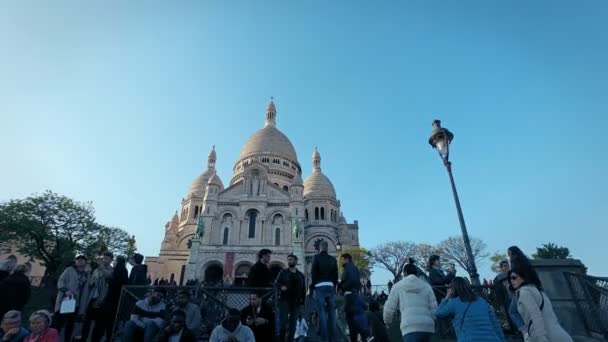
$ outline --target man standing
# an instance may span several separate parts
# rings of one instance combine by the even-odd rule
[[[340,287],[344,294],[344,299],[345,303],[344,310],[347,323],[349,328],[350,338],[351,342],[355,342],[358,341],[358,335],[361,335],[361,340],[366,341],[369,334],[367,330],[363,325],[355,321],[355,315],[358,303],[359,292],[361,287],[359,270],[352,261],[352,255],[345,253],[341,255],[340,260],[343,267],[343,271],[341,276]]]
[[[272,252],[268,249],[261,249],[258,254],[258,260],[250,270],[248,277],[248,286],[253,287],[261,287],[265,288],[272,287],[273,281],[271,272],[269,268],[269,265]]]
[[[297,269],[298,257],[290,253],[287,258],[288,269],[281,270],[276,279],[276,287],[280,290],[279,301],[280,340],[283,341],[293,342],[295,333],[296,324],[301,306],[304,304],[306,293],[305,279],[304,274]],[[286,332],[287,336],[285,337]]]
[[[0,266],[0,281],[4,280],[6,278],[10,275],[17,264],[17,257],[14,255],[9,255],[6,260],[1,263]]]
[[[273,341],[274,323],[275,316],[272,309],[268,304],[262,303],[262,300],[257,293],[254,292],[250,294],[250,305],[244,308],[241,312],[241,322],[252,330],[256,341]]]
[[[325,341],[333,341],[336,330],[335,301],[335,297],[338,274],[337,262],[335,258],[328,254],[328,242],[324,240],[320,242],[320,252],[314,256],[311,271],[312,283],[314,287],[314,296],[316,304],[319,321],[321,339]]]
[[[386,324],[390,324],[393,320],[398,309],[401,314],[401,319],[400,328],[404,342],[412,342],[416,341],[425,342],[430,342],[435,329],[435,312],[437,308],[437,303],[433,290],[427,281],[417,277],[418,270],[413,263],[405,264],[404,270],[406,277],[394,285],[384,306],[383,318]]]
[[[26,265],[19,265],[13,269],[13,273],[4,280],[0,282],[0,317],[3,317],[8,311],[13,310],[22,311],[29,300],[31,293],[31,285],[26,273]]]
[[[129,277],[129,285],[147,285],[147,265],[142,264],[144,259],[143,255],[139,254],[140,253],[136,253],[129,259],[129,263],[133,266],[131,270]]]
[[[86,339],[92,322],[95,321],[93,332],[92,341],[95,342],[100,341],[102,336],[104,335],[104,329],[108,318],[103,316],[101,309],[106,299],[108,291],[108,283],[113,274],[113,269],[111,265],[113,258],[113,254],[110,252],[105,252],[101,260],[99,267],[96,268],[89,280],[89,298],[87,306],[86,317],[83,327],[82,334],[83,338]]]

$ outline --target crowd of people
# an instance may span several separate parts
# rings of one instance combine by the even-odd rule
[[[147,285],[147,267],[143,264],[143,255],[134,254],[129,261],[133,267],[130,276],[127,270],[125,258],[118,256],[115,261],[112,253],[106,252],[98,260],[90,261],[80,254],[61,274],[57,282],[57,294],[54,298],[53,312],[38,310],[29,316],[29,329],[22,326],[22,312],[31,295],[30,264],[17,265],[17,259],[13,254],[0,264],[0,316],[2,320],[0,328],[0,341],[19,342],[23,341],[58,342],[63,335],[63,341],[86,340],[91,333],[91,341],[100,341],[104,336],[108,342],[112,335],[112,329],[123,285]]]
[[[451,324],[458,341],[504,341],[503,329],[489,303],[476,293],[467,279],[457,276],[453,265],[444,269],[439,255],[430,256],[428,276],[422,276],[420,269],[412,260],[404,266],[404,278],[390,284],[389,293],[371,294],[369,283],[361,282],[360,272],[348,253],[341,254],[339,261],[328,253],[328,242],[322,241],[319,254],[313,256],[309,293],[315,307],[313,318],[319,338],[323,341],[337,340],[336,297],[340,293],[344,301],[343,310],[351,342],[362,341],[389,342],[387,327],[400,312],[400,328],[403,341],[429,341],[441,324]],[[29,329],[22,326],[22,311],[30,296],[29,265],[17,265],[15,256],[10,256],[0,264],[0,318],[0,341],[18,342],[23,341],[51,342],[79,340],[110,341],[122,287],[126,285],[150,285],[142,255],[136,254],[129,259],[133,269],[128,275],[125,257],[114,258],[111,253],[104,253],[100,259],[90,263],[85,256],[77,256],[74,263],[64,270],[57,283],[58,290],[53,313],[43,310],[35,311],[29,318]],[[274,277],[270,269],[271,251],[262,248],[248,274],[249,304],[241,310],[230,309],[226,317],[209,334],[210,342],[302,341],[310,334],[304,306],[308,297],[305,276],[297,268],[298,256],[287,255],[287,266]],[[496,299],[508,314],[509,324],[528,341],[573,341],[557,320],[550,300],[544,292],[539,278],[526,255],[516,246],[508,248],[508,259],[500,263],[501,272],[494,280]],[[190,289],[180,289],[174,302],[166,300],[166,288],[151,286],[144,298],[136,302],[129,319],[120,326],[122,341],[196,341],[203,334],[201,308],[192,302]],[[267,288],[273,288],[278,292],[276,305],[270,305],[263,296]]]
[[[431,337],[435,332],[436,327],[441,325],[438,319],[449,319],[458,341],[505,341],[503,329],[496,316],[495,312],[487,301],[475,293],[468,280],[462,277],[457,277],[455,268],[451,267],[446,270],[442,269],[440,257],[434,254],[429,261],[429,281],[421,279],[414,263],[405,264],[405,277],[393,285],[384,307],[383,316],[385,323],[391,323],[398,309],[401,317],[400,328],[404,342],[415,341],[431,341]],[[560,325],[554,312],[551,302],[544,292],[540,280],[529,259],[517,246],[508,248],[508,259],[500,262],[501,272],[493,282],[497,299],[508,314],[509,322],[525,341],[552,342],[569,342],[573,340]]]

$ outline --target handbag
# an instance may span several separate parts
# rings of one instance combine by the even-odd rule
[[[76,301],[74,297],[67,297],[69,298],[64,298],[61,303],[60,310],[60,314],[68,314],[75,313],[76,311]]]

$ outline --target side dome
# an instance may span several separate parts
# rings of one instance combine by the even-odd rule
[[[223,192],[224,188],[223,184],[220,178],[217,174],[218,173],[215,173],[209,178],[208,183],[210,185],[215,185],[219,187],[221,192],[222,190]]]
[[[188,191],[188,195],[200,196],[204,196],[206,189],[207,184],[209,180],[215,173],[215,167],[217,156],[215,151],[215,147],[214,145],[208,156],[208,165],[206,170],[195,178],[192,182],[190,186]]]
[[[273,154],[293,161],[297,161],[297,155],[291,142],[286,135],[285,135],[274,126],[269,125],[257,131],[247,140],[242,149],[240,155],[240,159],[255,154]]]
[[[336,194],[335,189],[332,183],[327,176],[324,175],[321,170],[321,157],[316,147],[312,157],[313,165],[313,171],[311,175],[304,180],[304,191],[303,195],[308,198],[315,197],[321,197],[326,198],[328,197],[335,200],[336,198]]]
[[[304,197],[328,197],[336,200],[336,194],[335,189],[332,183],[327,176],[326,176],[321,172],[315,170],[304,182],[304,191],[303,193]]]
[[[213,170],[208,169],[202,173],[195,178],[190,185],[188,193],[193,195],[200,196],[204,196],[206,189],[207,184],[209,180],[214,174]]]

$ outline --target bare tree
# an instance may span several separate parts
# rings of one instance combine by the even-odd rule
[[[416,251],[413,257],[416,261],[417,265],[423,269],[428,271],[428,262],[431,255],[437,255],[442,256],[442,252],[439,246],[435,246],[430,244],[425,243],[421,243],[416,245]],[[446,258],[441,258],[444,259]]]
[[[464,242],[461,236],[453,236],[441,242],[438,246],[442,252],[442,257],[450,261],[455,263],[465,270],[470,275],[471,271],[470,262],[467,256]],[[487,245],[482,240],[475,238],[470,238],[470,241],[473,257],[476,263],[489,256],[489,253],[486,252]]]
[[[416,246],[414,243],[403,241],[396,241],[382,244],[376,247],[371,250],[371,258],[377,266],[387,270],[393,274],[394,280],[397,280],[402,274],[404,265],[408,262],[408,257],[415,257],[416,250]]]

